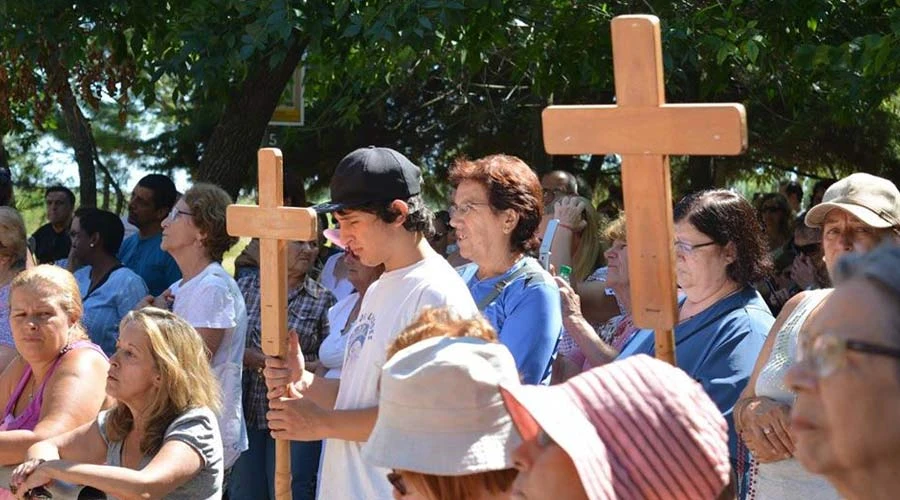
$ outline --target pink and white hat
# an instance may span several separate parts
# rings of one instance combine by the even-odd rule
[[[567,453],[574,463],[588,499],[715,499],[729,482],[730,468],[727,425],[718,409],[699,384],[678,368],[645,355],[638,355],[585,372],[560,385],[548,387],[507,384],[502,386],[508,409],[524,440],[534,439],[537,432],[534,422]]]

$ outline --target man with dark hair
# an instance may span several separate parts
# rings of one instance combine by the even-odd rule
[[[320,378],[303,369],[303,354],[298,347],[296,335],[292,335],[290,354],[283,359],[267,358],[265,372],[270,401],[269,428],[276,439],[309,441],[327,438],[321,470],[318,498],[390,498],[392,487],[384,478],[387,471],[367,464],[362,460],[361,447],[372,431],[378,410],[380,368],[385,362],[387,347],[425,307],[448,307],[463,318],[477,314],[477,309],[465,284],[453,267],[432,249],[425,236],[432,231],[433,216],[420,197],[421,170],[399,152],[386,148],[359,148],[341,160],[330,182],[332,201],[314,207],[320,212],[336,212],[342,245],[365,266],[385,265],[385,272],[368,290],[355,322],[347,334],[347,347],[340,380]]]
[[[69,233],[75,202],[75,194],[69,189],[59,184],[46,189],[45,196],[48,223],[42,226],[34,232],[29,242],[29,246],[33,249],[34,255],[39,263],[53,263],[60,259],[67,258],[71,248],[71,243]]]
[[[178,194],[174,184],[169,177],[159,174],[149,174],[139,180],[133,191],[128,207],[128,222],[138,227],[138,233],[134,234],[123,241],[118,254],[118,260],[143,278],[152,296],[158,296],[173,283],[181,278],[181,273],[176,263],[169,253],[160,248],[162,233],[161,223],[169,214],[177,200]]]

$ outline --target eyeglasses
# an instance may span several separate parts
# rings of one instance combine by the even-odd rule
[[[180,210],[173,206],[173,207],[168,216],[168,220],[173,223],[179,216],[180,215],[184,215],[191,216],[194,214],[192,213]]]
[[[692,244],[676,240],[674,244],[675,251],[687,255],[693,254],[696,249],[717,244],[713,241],[697,244]]]
[[[484,202],[467,202],[463,204],[458,206],[454,204],[450,206],[448,211],[451,217],[458,215],[462,217],[466,216],[477,206],[487,206],[491,204]]]
[[[776,206],[767,206],[761,208],[760,211],[766,213],[770,213],[781,212],[783,208]]]
[[[408,494],[408,491],[401,475],[393,470],[386,475],[387,479],[402,497]]]
[[[845,366],[847,360],[846,355],[847,351],[854,351],[863,353],[900,359],[900,348],[887,346],[861,341],[841,338],[831,334],[821,334],[813,342],[800,352],[799,360],[809,363],[819,378],[827,377]]]

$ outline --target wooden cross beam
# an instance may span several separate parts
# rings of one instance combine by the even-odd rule
[[[231,205],[227,208],[226,217],[227,232],[233,236],[256,237],[260,239],[260,283],[261,289],[260,306],[262,349],[266,355],[284,357],[287,353],[288,338],[287,325],[287,255],[286,246],[288,241],[313,241],[317,239],[317,219],[315,211],[309,208],[283,207],[283,158],[280,150],[273,148],[259,149],[258,156],[259,184],[259,206],[245,205]],[[290,441],[276,441],[275,497],[280,500],[291,500]]]
[[[630,282],[634,322],[638,327],[655,329],[656,334],[656,356],[675,364],[673,330],[677,320],[673,218],[670,173],[668,155],[738,155],[747,149],[746,113],[741,104],[665,104],[663,68],[659,19],[655,16],[630,15],[615,17],[611,23],[615,86],[617,105],[551,106],[542,112],[544,145],[548,153],[569,155],[617,153],[622,154],[622,179],[626,218]]]

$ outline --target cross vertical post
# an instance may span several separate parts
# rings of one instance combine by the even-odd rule
[[[635,325],[656,330],[656,357],[675,364],[674,327],[677,323],[673,212],[668,155],[738,155],[747,149],[746,112],[741,104],[665,104],[664,81],[659,19],[654,16],[630,15],[614,17],[611,24],[614,70],[617,105],[549,106],[542,113],[545,150],[550,154],[593,154],[618,153],[622,155],[622,177],[633,315]]]
[[[293,240],[312,241],[317,239],[317,216],[311,208],[283,207],[283,159],[280,150],[273,148],[263,148],[258,153],[259,186],[259,206],[231,204],[227,209],[226,218],[227,231],[232,235],[258,237],[260,241],[260,309],[262,350],[266,355],[281,357],[287,355],[288,342],[287,321],[287,242]],[[279,500],[291,500],[290,442],[278,440],[276,444],[275,497]]]

